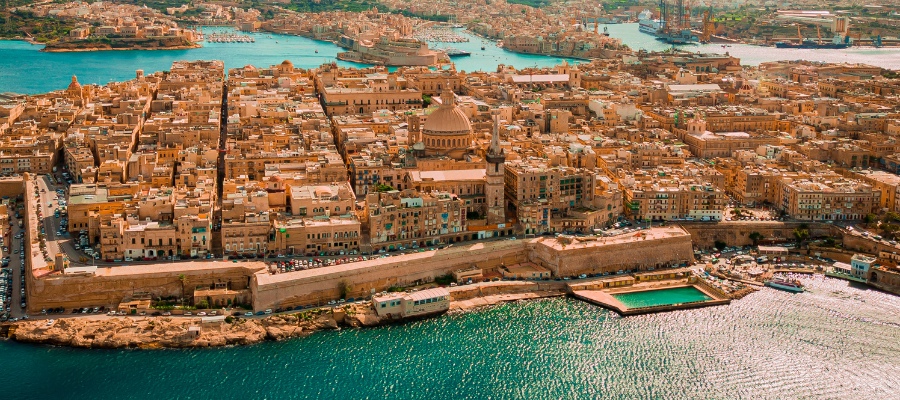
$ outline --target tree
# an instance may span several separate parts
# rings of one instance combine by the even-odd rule
[[[348,294],[352,291],[352,287],[350,283],[345,280],[341,280],[338,284],[338,288],[341,300],[342,299],[346,299]]]
[[[809,229],[807,224],[801,224],[794,230],[793,234],[798,241],[798,247],[802,247],[804,241],[810,236]]]
[[[754,246],[757,246],[759,241],[763,240],[765,238],[764,235],[759,232],[753,231],[755,232],[751,232],[748,236],[750,240],[752,240]]]
[[[721,251],[727,247],[727,243],[723,241],[717,240],[714,243],[715,248],[720,251]]]
[[[395,190],[395,188],[389,185],[385,184],[378,184],[376,185],[375,186],[375,190],[378,192],[386,192]]]
[[[877,215],[870,213],[868,214],[867,214],[865,218],[865,222],[867,225],[870,224],[874,223],[878,219]]]
[[[180,280],[181,286],[181,302],[182,308],[184,307],[185,287],[187,281],[187,277],[183,274],[179,274],[178,277],[179,282]]]

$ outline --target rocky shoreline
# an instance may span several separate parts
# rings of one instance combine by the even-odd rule
[[[319,331],[380,326],[408,321],[404,319],[388,319],[379,317],[370,303],[347,305],[332,309],[318,309],[288,314],[281,314],[258,318],[231,317],[226,320],[177,317],[78,317],[53,320],[40,320],[20,321],[9,326],[9,338],[18,342],[82,348],[116,349],[121,348],[148,349],[214,347],[251,345],[267,341],[276,341],[304,337]],[[465,312],[506,302],[563,296],[563,291],[541,291],[509,294],[499,294],[452,302],[450,313]]]
[[[355,304],[332,310],[314,310],[284,315],[274,315],[261,318],[236,318],[209,322],[199,318],[165,317],[80,317],[55,320],[35,320],[16,323],[10,327],[10,338],[19,342],[81,348],[135,348],[144,349],[214,347],[255,344],[265,341],[274,341],[306,336],[316,331],[376,326],[392,321],[378,318],[371,306]]]

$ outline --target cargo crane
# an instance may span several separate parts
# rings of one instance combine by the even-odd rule
[[[699,38],[699,43],[710,43],[715,29],[715,24],[712,20],[711,15],[711,7],[703,12],[702,27],[702,32]]]
[[[689,44],[697,42],[698,38],[690,30],[685,13],[684,0],[676,0],[674,14],[668,11],[668,7],[664,1],[661,1],[661,6],[663,6],[664,21],[664,26],[657,36],[657,40],[660,40],[670,44]]]

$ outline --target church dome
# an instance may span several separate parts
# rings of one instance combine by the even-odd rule
[[[455,97],[452,92],[447,91],[442,94],[441,98],[443,102],[440,107],[429,115],[423,126],[423,131],[427,132],[432,135],[458,135],[462,133],[470,133],[472,129],[469,119],[461,109],[455,105]]]
[[[81,84],[77,81],[77,77],[73,74],[71,81],[71,82],[67,89],[70,91],[74,91],[76,90],[80,91],[82,88]]]

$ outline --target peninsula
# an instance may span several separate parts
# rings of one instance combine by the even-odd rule
[[[58,3],[52,2],[15,8],[7,15],[11,22],[4,27],[3,34],[10,37],[25,38],[32,42],[46,44],[42,51],[53,52],[115,50],[186,49],[200,47],[198,43],[202,36],[196,31],[179,27],[177,23],[156,10],[134,5],[103,2],[87,3],[78,2]]]
[[[569,295],[627,315],[730,304],[767,283],[782,290],[803,291],[802,281],[784,274],[825,274],[900,293],[898,171],[898,82],[896,72],[858,63],[773,62],[746,68],[735,56],[683,52],[635,53],[573,65],[521,69],[500,65],[493,71],[433,70],[423,66],[344,68],[331,62],[306,70],[287,60],[275,65],[226,69],[223,61],[175,61],[167,71],[137,71],[129,81],[84,85],[74,75],[64,90],[31,96],[4,95],[0,109],[0,228],[5,319],[11,336],[41,342],[89,346],[174,346],[252,343],[277,334],[261,333],[291,317],[290,331],[299,334],[337,325],[368,326],[516,299]]]

